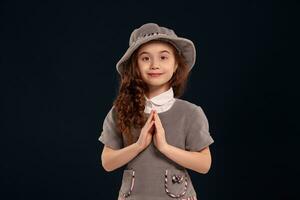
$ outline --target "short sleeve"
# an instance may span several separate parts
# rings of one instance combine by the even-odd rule
[[[103,125],[101,134],[99,138],[97,139],[105,145],[113,149],[119,149],[123,148],[123,140],[122,136],[118,130],[117,128],[116,121],[116,114],[114,108],[113,106],[106,116],[103,122]]]
[[[197,106],[197,108],[193,110],[193,113],[191,113],[188,124],[187,131],[186,141],[185,142],[186,150],[193,151],[199,151],[213,143],[214,141],[210,134],[209,130],[209,126],[207,118],[204,112],[200,106]]]

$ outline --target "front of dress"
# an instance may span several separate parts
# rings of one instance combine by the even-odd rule
[[[197,199],[197,195],[195,191],[189,174],[186,168],[184,168],[168,158],[157,149],[152,141],[149,146],[127,164],[123,173],[122,181],[119,192],[118,199],[123,200],[171,200],[178,199],[182,200],[191,199]],[[214,141],[210,135],[208,125],[207,119],[201,107],[184,100],[177,99],[169,110],[158,114],[165,130],[166,140],[168,144],[184,150],[193,151],[199,151],[213,143]],[[114,149],[119,149],[128,145],[126,140],[118,133],[114,132],[114,128],[116,119],[114,108],[112,108],[106,117],[103,126],[103,131],[99,139],[104,144]],[[134,139],[137,140],[141,130],[136,129],[133,131]]]

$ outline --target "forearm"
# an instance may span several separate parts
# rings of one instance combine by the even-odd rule
[[[203,174],[207,173],[209,171],[211,164],[211,156],[208,148],[205,149],[200,152],[196,152],[188,151],[181,149],[171,145],[167,144],[161,151],[163,154],[178,164],[184,167]]]
[[[106,171],[112,171],[126,164],[135,157],[142,151],[139,146],[135,143],[132,144],[119,150],[109,150],[109,152],[103,152],[101,157],[102,163],[103,166]]]

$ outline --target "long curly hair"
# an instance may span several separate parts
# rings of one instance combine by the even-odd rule
[[[130,58],[124,65],[121,76],[119,80],[119,89],[118,94],[116,98],[113,103],[114,108],[115,106],[117,121],[117,127],[119,131],[125,138],[128,143],[131,144],[135,142],[133,136],[132,131],[134,127],[138,129],[143,127],[147,119],[144,112],[146,99],[145,100],[145,95],[149,90],[148,86],[142,79],[138,68],[137,59],[137,53],[141,46],[136,50],[135,50]],[[172,47],[178,66],[172,77],[169,82],[170,87],[173,87],[174,97],[178,97],[182,96],[184,92],[186,87],[189,74],[189,68],[184,57],[180,54],[179,54],[177,50],[172,44],[167,41],[159,40],[161,42],[167,43]]]

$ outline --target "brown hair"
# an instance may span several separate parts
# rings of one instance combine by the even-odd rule
[[[113,103],[116,110],[117,116],[117,127],[122,135],[123,134],[127,141],[131,144],[133,143],[133,136],[131,132],[132,128],[142,128],[147,120],[144,112],[145,106],[145,95],[148,91],[148,87],[146,83],[142,80],[138,67],[137,60],[137,53],[140,47],[132,53],[132,55],[124,65],[119,83],[119,92],[117,97]],[[159,40],[159,41],[167,43],[172,47],[178,67],[177,68],[169,82],[172,89],[173,87],[174,97],[178,97],[182,96],[186,87],[189,74],[189,68],[183,56],[179,54],[175,47],[166,41]]]

